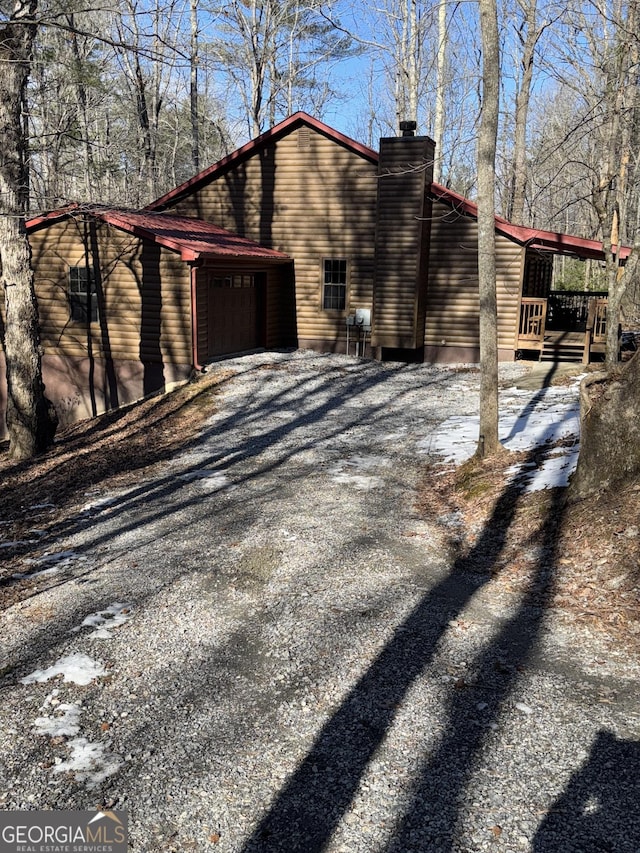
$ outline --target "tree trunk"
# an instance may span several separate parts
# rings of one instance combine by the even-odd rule
[[[481,372],[480,391],[480,424],[477,454],[481,458],[496,453],[501,447],[498,436],[498,362],[495,239],[495,163],[498,120],[500,63],[496,0],[480,0],[480,16],[482,40],[482,70],[483,88],[481,117],[478,142],[478,269],[480,305],[479,320]]]
[[[581,442],[577,468],[571,479],[568,496],[571,501],[576,501],[621,485],[624,481],[640,472],[640,420],[637,413],[640,406],[640,357],[636,354],[630,361],[613,372],[603,372],[592,375],[583,380],[581,387]]]
[[[190,63],[190,111],[192,160],[194,173],[198,174],[200,170],[199,111],[198,68],[199,63],[198,48],[198,0],[191,0],[190,12],[191,40]]]
[[[87,91],[84,79],[83,57],[81,53],[77,33],[75,29],[75,19],[73,14],[67,14],[67,22],[69,29],[68,36],[70,40],[72,53],[74,85],[79,109],[79,118],[81,125],[83,161],[83,201],[91,202],[92,186],[92,177],[94,173],[89,126],[89,115]]]
[[[529,0],[526,9],[526,35],[521,35],[523,53],[521,61],[522,74],[516,96],[513,160],[512,171],[512,194],[507,217],[516,224],[525,225],[525,207],[527,183],[527,154],[526,139],[530,98],[533,76],[535,50],[542,31],[537,26],[537,7],[536,0]]]
[[[2,148],[0,159],[0,272],[5,300],[5,317],[4,345],[7,377],[7,423],[10,439],[10,455],[16,459],[29,458],[51,444],[55,429],[52,408],[45,397],[42,379],[37,310],[30,250],[25,224],[27,204],[27,142],[23,121],[23,105],[36,29],[33,19],[37,9],[37,0],[32,0],[27,6],[17,6],[18,10],[0,30],[0,136]]]
[[[437,73],[434,128],[435,154],[433,177],[434,183],[441,183],[443,156],[443,145],[445,122],[445,82],[447,47],[447,11],[446,0],[440,0],[438,7],[438,35],[437,58]]]

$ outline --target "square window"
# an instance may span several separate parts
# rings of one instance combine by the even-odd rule
[[[344,311],[346,307],[347,275],[347,261],[344,259],[325,259],[323,263],[323,297],[322,302],[324,310],[331,310]]]
[[[77,266],[69,268],[69,288],[70,316],[72,321],[85,323],[90,322],[97,322],[98,318],[97,294],[92,267]]]

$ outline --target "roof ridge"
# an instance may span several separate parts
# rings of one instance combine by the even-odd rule
[[[146,206],[145,210],[155,210],[179,199],[188,192],[204,184],[207,180],[242,161],[259,150],[270,141],[280,138],[300,125],[305,124],[374,163],[378,163],[379,157],[377,152],[345,135],[319,120],[302,111],[298,111],[263,133],[251,140]]]

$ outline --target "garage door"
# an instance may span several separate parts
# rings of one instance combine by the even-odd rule
[[[262,345],[260,330],[262,326],[259,315],[260,299],[260,287],[259,276],[252,274],[235,274],[210,276],[208,285],[208,326],[209,356],[228,354],[256,348]]]

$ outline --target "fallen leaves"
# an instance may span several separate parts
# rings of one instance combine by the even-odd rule
[[[640,645],[640,558],[638,552],[638,539],[640,528],[640,504],[637,499],[640,482],[632,482],[625,488],[571,505],[561,505],[552,490],[518,496],[516,507],[501,500],[508,481],[506,470],[511,462],[500,458],[459,468],[439,466],[435,477],[433,468],[425,469],[419,488],[417,506],[425,520],[440,521],[442,545],[448,550],[452,562],[473,571],[490,573],[495,592],[524,593],[542,565],[552,570],[552,591],[543,604],[563,621],[596,631],[613,647],[625,646],[635,653]],[[558,522],[555,537],[549,537],[544,526]],[[543,553],[538,546],[544,538],[550,546]],[[498,536],[502,540],[499,549],[493,547]],[[488,545],[485,553],[482,549],[483,539]],[[491,527],[496,536],[487,535]]]

